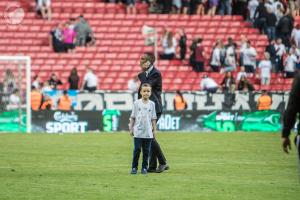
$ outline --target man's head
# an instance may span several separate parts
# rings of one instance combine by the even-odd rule
[[[141,86],[140,95],[141,93],[142,98],[146,100],[147,99],[149,99],[151,95],[152,89],[151,85],[148,83],[143,83]]]
[[[149,69],[149,67],[153,65],[155,61],[155,56],[151,53],[146,53],[142,55],[140,59],[140,66],[144,72],[145,71],[148,69]]]

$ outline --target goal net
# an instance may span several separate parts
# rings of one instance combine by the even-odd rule
[[[0,72],[1,76],[0,81],[0,132],[18,132],[23,133],[31,131],[31,118],[30,95],[31,84],[30,75],[30,57],[24,56],[0,56]]]

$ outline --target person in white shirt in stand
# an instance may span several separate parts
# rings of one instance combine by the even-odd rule
[[[97,76],[94,74],[92,69],[91,68],[87,68],[87,72],[84,76],[82,87],[83,90],[88,90],[86,91],[92,92],[96,90],[97,89],[98,81]]]
[[[248,2],[248,6],[247,6],[249,13],[249,18],[252,23],[254,23],[254,16],[257,6],[258,8],[259,2],[258,0],[251,0]]]
[[[136,76],[134,77],[128,81],[128,85],[126,86],[128,86],[128,90],[130,90],[132,92],[137,92],[139,88],[140,84],[138,77],[139,76]]]
[[[52,14],[51,7],[51,0],[37,0],[37,10],[40,10],[42,15],[43,20],[44,19],[48,19],[48,21],[51,21]]]
[[[259,65],[258,66],[258,67],[260,70],[261,85],[268,85],[270,84],[271,76],[272,64],[270,60],[270,56],[268,52],[265,52],[264,55],[264,59],[260,61]]]
[[[283,59],[282,61],[283,56],[286,52],[285,50],[285,46],[286,45],[282,44],[282,39],[280,38],[279,37],[276,41],[275,45],[274,45],[276,53],[275,64],[275,72],[278,73],[282,71],[283,71]]]
[[[211,56],[211,60],[210,65],[213,71],[215,72],[219,72],[222,64],[221,63],[222,45],[221,41],[218,40],[216,43],[215,47],[214,48]]]
[[[173,34],[170,30],[162,39],[163,54],[160,55],[161,60],[162,59],[165,59],[170,60],[175,58],[176,56],[176,52],[177,42],[175,38],[174,36],[173,38]]]
[[[297,48],[300,48],[300,24],[297,24],[292,31],[291,36],[292,41],[294,42]]]
[[[245,72],[245,68],[246,67],[242,66],[241,65],[240,70],[237,74],[237,79],[236,77],[237,82],[239,82],[241,78],[241,77],[245,76],[243,77],[247,78],[247,73]]]
[[[289,54],[285,61],[284,62],[284,66],[285,78],[293,78],[294,76],[296,64],[298,61],[297,57],[296,56],[293,48],[291,48],[289,52]]]
[[[208,75],[204,75],[202,80],[201,81],[200,86],[201,90],[207,91],[209,93],[214,93],[218,90],[219,86],[218,85],[212,78],[208,77]]]
[[[36,89],[40,89],[41,87],[41,81],[39,76],[37,75],[36,74],[33,78],[32,87],[33,85]]]
[[[18,89],[15,89],[11,95],[9,97],[9,105],[8,103],[7,108],[8,110],[12,109],[16,109],[19,108],[19,107],[21,104],[20,94]]]
[[[243,64],[247,73],[255,73],[256,65],[256,59],[257,53],[254,47],[252,47],[250,41],[247,41],[247,46],[243,51]]]

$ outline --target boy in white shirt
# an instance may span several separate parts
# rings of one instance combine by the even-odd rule
[[[270,60],[270,54],[267,52],[264,53],[265,59],[263,60],[261,60],[258,66],[261,71],[261,85],[269,85],[270,83],[271,78],[271,74],[272,64]]]
[[[152,89],[150,84],[144,83],[141,87],[140,93],[142,97],[134,102],[133,108],[130,119],[129,128],[131,134],[134,138],[134,146],[132,166],[131,174],[137,174],[138,162],[141,150],[143,151],[143,159],[141,173],[143,174],[147,174],[148,163],[151,145],[152,139],[155,138],[156,126],[156,119],[157,119],[155,107],[155,103],[148,98],[150,98]]]

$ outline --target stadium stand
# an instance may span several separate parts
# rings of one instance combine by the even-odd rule
[[[8,25],[5,20],[0,20],[0,54],[5,55],[29,55],[32,59],[32,76],[38,73],[42,80],[47,80],[50,73],[55,72],[59,74],[61,81],[62,79],[65,84],[70,71],[73,67],[77,67],[80,77],[82,77],[87,66],[89,66],[94,69],[100,81],[99,88],[103,90],[127,90],[127,81],[136,74],[140,69],[138,63],[140,55],[144,52],[153,52],[153,47],[145,46],[143,37],[141,33],[141,29],[144,24],[156,28],[160,34],[165,26],[175,31],[179,28],[184,28],[186,32],[188,40],[187,44],[188,48],[193,40],[196,36],[200,36],[204,39],[203,44],[210,53],[217,38],[224,41],[231,36],[234,40],[239,41],[241,35],[245,35],[252,43],[258,53],[258,60],[262,56],[266,45],[268,43],[266,35],[262,35],[248,23],[243,20],[241,16],[220,16],[172,15],[147,14],[147,4],[141,3],[137,4],[138,15],[125,15],[125,7],[119,4],[98,2],[91,0],[58,0],[52,3],[52,21],[47,21],[37,18],[34,12],[34,3],[31,1],[23,1],[22,5],[26,11],[25,18],[21,24],[17,25]],[[67,20],[72,17],[77,17],[82,14],[87,19],[93,30],[96,38],[96,46],[85,48],[77,48],[75,54],[56,54],[49,46],[49,32],[58,22]],[[185,61],[176,60],[159,60],[157,64],[162,73],[164,80],[164,90],[168,91],[181,90],[200,90],[199,83],[204,74],[194,72],[188,63],[188,55]],[[289,84],[281,83],[274,74],[270,86],[266,89],[275,90],[286,90],[290,88]],[[204,72],[209,74],[219,83],[223,78],[224,74],[209,72]],[[6,2],[0,2],[0,9],[6,6]],[[256,90],[263,89],[257,84],[254,85]],[[251,81],[257,83],[254,76]],[[162,51],[161,45],[158,51]],[[205,70],[209,70],[208,65]],[[66,84],[62,87],[66,89]],[[188,50],[187,55],[191,52]]]

